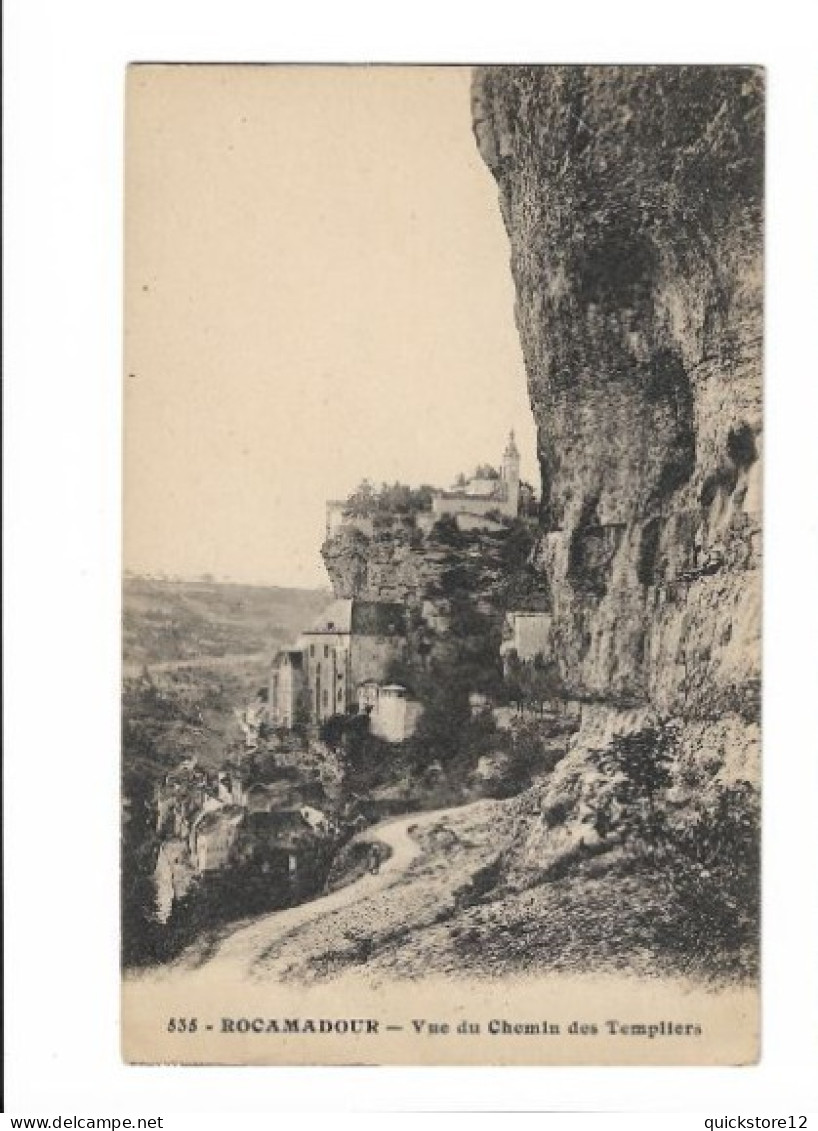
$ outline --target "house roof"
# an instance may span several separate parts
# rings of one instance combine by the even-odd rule
[[[273,667],[280,667],[286,659],[293,668],[303,668],[303,653],[297,649],[285,649],[276,653],[273,663]]]

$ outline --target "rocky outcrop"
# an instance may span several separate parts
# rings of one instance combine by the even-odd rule
[[[439,563],[421,534],[396,523],[392,530],[369,536],[352,526],[341,528],[324,542],[321,552],[336,597],[392,602],[421,601],[439,573]]]
[[[554,617],[555,655],[567,683],[596,707],[577,738],[575,756],[601,740],[606,714],[619,725],[622,710],[682,720],[683,740],[692,750],[722,749],[729,731],[725,760],[739,777],[755,777],[758,731],[760,636],[762,174],[763,77],[749,68],[478,67],[473,81],[473,121],[478,148],[498,183],[500,207],[509,236],[519,332],[537,429],[543,505],[537,561]]]
[[[517,600],[518,592],[529,583],[529,558],[537,534],[526,522],[509,522],[497,530],[460,530],[449,520],[424,530],[410,522],[398,520],[382,523],[371,536],[351,526],[341,528],[325,541],[321,552],[336,596],[383,602],[401,602],[415,615],[409,621],[444,634],[451,628],[468,633],[470,612],[498,631],[507,608]]]

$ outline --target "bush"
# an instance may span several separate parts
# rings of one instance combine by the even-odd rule
[[[433,488],[428,485],[413,488],[398,482],[391,484],[383,483],[377,488],[367,480],[364,480],[346,500],[345,513],[353,517],[370,517],[403,515],[410,516],[430,509],[433,495]]]
[[[468,540],[466,536],[460,529],[453,515],[444,514],[435,522],[431,533],[436,541],[446,546],[459,549],[465,546]]]
[[[565,728],[553,719],[532,719],[518,722],[513,729],[513,752],[515,758],[528,775],[551,773],[566,752]],[[562,737],[562,741],[552,741]]]
[[[669,830],[665,875],[669,893],[668,908],[677,908],[676,913],[663,915],[657,924],[657,939],[668,952],[704,960],[715,975],[735,979],[756,976],[758,958],[760,831],[758,790],[746,782],[718,788],[706,803]]]
[[[655,925],[656,940],[666,952],[678,955],[689,965],[703,963],[715,976],[732,978],[756,975],[759,907],[760,811],[758,790],[748,781],[724,785],[711,780],[706,789],[692,790],[685,803],[672,799],[671,786],[686,779],[678,764],[675,733],[668,727],[655,727],[615,739],[610,748],[592,755],[592,761],[608,778],[597,800],[595,827],[603,840],[615,832],[628,849],[632,864],[649,866],[652,879],[658,886],[657,902],[661,910]]]
[[[319,733],[321,739],[333,752],[337,752],[341,744],[349,723],[349,716],[342,714],[335,714],[329,718],[321,725]]]
[[[752,465],[757,458],[757,453],[754,434],[752,428],[745,422],[735,428],[730,430],[727,441],[727,448],[728,454],[733,463],[740,468],[746,468]]]
[[[536,709],[543,715],[546,705],[564,704],[566,696],[566,689],[556,661],[546,659],[540,652],[531,663],[522,663],[515,650],[511,650],[506,657],[506,672],[503,684],[503,696],[507,702],[515,703],[521,708]]]
[[[624,838],[641,844],[654,853],[662,846],[666,832],[668,815],[665,794],[673,779],[671,768],[677,752],[674,732],[665,728],[647,728],[641,731],[616,737],[610,746],[591,755],[591,761],[608,779],[608,788],[602,793],[595,820],[596,829],[603,838],[615,827]]]

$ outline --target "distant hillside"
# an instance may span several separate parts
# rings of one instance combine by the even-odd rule
[[[310,590],[213,582],[175,581],[131,578],[125,580],[123,590],[123,659],[127,666],[191,661],[272,651],[289,643],[320,614],[332,597],[327,590]]]

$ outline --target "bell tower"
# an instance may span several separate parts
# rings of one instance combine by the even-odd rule
[[[502,478],[505,485],[506,503],[506,513],[512,517],[516,517],[518,512],[520,488],[520,454],[515,441],[514,432],[512,428],[503,456],[502,469]]]

